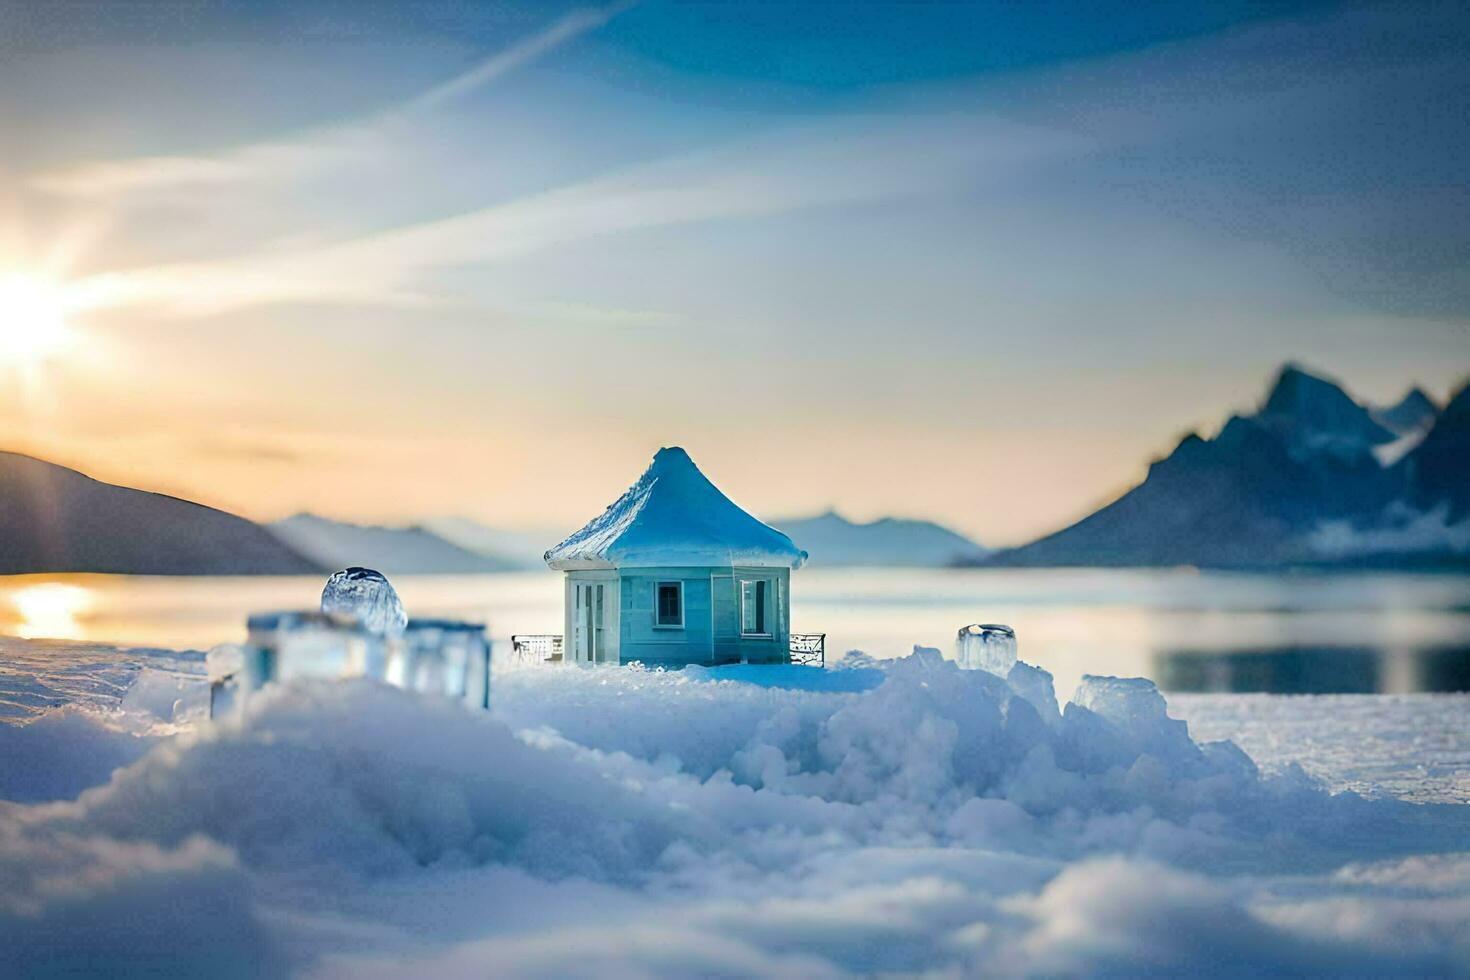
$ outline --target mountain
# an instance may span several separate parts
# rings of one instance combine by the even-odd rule
[[[550,530],[536,531],[515,531],[487,526],[471,519],[460,517],[446,517],[427,520],[421,525],[424,529],[461,548],[523,569],[544,569],[543,555],[549,546],[565,537],[565,533]]]
[[[1445,508],[1447,522],[1456,523],[1470,516],[1470,383],[1456,393],[1419,444],[1405,456],[1400,465],[1407,488],[1407,501],[1420,511],[1427,512]]]
[[[1374,451],[1381,464],[1388,466],[1394,465],[1421,442],[1436,420],[1439,410],[1435,402],[1418,387],[1414,387],[1397,403],[1391,407],[1375,409],[1373,413],[1374,420],[1397,436],[1396,440],[1375,447]]]
[[[1028,545],[995,556],[994,563],[1012,565],[1099,565],[1253,567],[1319,563],[1332,558],[1318,547],[1322,528],[1336,529],[1338,539],[1375,525],[1404,504],[1411,466],[1383,467],[1374,451],[1397,437],[1334,383],[1290,365],[1281,371],[1260,409],[1253,415],[1232,417],[1213,440],[1187,435],[1168,457],[1153,463],[1144,482],[1082,521]],[[1454,463],[1433,447],[1412,468],[1431,497],[1453,480]],[[1442,440],[1451,456],[1458,443],[1451,435]]]
[[[1378,409],[1373,412],[1373,417],[1380,425],[1399,436],[1425,431],[1432,426],[1439,412],[1438,406],[1422,389],[1416,386],[1411,389],[1399,402],[1390,407]]]
[[[816,516],[774,521],[771,525],[785,532],[801,548],[809,552],[808,566],[830,567],[845,566],[893,566],[936,567],[977,560],[986,553],[984,548],[957,532],[928,521],[885,518],[868,523],[851,522],[833,510]]]
[[[335,521],[303,512],[268,525],[269,532],[286,545],[325,567],[339,568],[357,565],[370,567],[387,574],[460,574],[504,571],[514,567],[514,563],[470,552],[420,527],[397,528],[362,525]]]
[[[1398,435],[1377,422],[1370,411],[1357,403],[1335,383],[1312,375],[1295,365],[1287,364],[1280,372],[1263,406],[1253,418],[1254,422],[1278,436],[1292,455],[1301,458],[1328,453],[1350,459],[1363,455],[1378,446],[1393,442]]]
[[[172,575],[236,575],[317,573],[320,568],[254,523],[222,511],[169,496],[104,483],[68,468],[24,455],[0,452],[0,573],[77,572]]]

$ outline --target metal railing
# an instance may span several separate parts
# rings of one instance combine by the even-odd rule
[[[524,634],[511,636],[513,657],[516,663],[536,665],[548,663],[559,663],[563,661],[563,636],[558,634],[543,634],[531,635]]]
[[[794,664],[825,667],[825,633],[807,634],[790,633],[789,638],[790,662]]]
[[[513,657],[517,664],[537,665],[564,662],[563,636],[554,634],[520,634],[511,637]],[[825,633],[806,634],[790,633],[789,638],[790,664],[825,667]]]

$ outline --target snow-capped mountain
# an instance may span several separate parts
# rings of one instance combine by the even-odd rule
[[[1452,524],[1466,502],[1464,422],[1442,416],[1428,436],[1397,465],[1384,465],[1377,452],[1400,438],[1336,384],[1293,365],[1283,368],[1258,412],[1231,418],[1212,440],[1189,434],[1167,457],[1152,464],[1144,482],[1081,521],[1033,543],[995,556],[996,563],[1027,565],[1103,565],[1257,567],[1366,559],[1406,551],[1373,535],[1399,527],[1415,528],[1414,561],[1440,550],[1459,561],[1449,538],[1425,537],[1425,514],[1442,503]]]
[[[253,574],[300,574],[320,571],[316,565],[249,520],[209,507],[164,495],[103,483],[74,470],[25,455],[0,452],[0,573],[93,572],[166,575]]]
[[[987,554],[983,547],[955,531],[929,521],[884,518],[867,523],[855,523],[831,510],[816,516],[772,521],[771,525],[786,533],[801,548],[809,552],[808,566],[828,567],[847,566],[887,566],[934,567],[974,561]]]
[[[503,571],[515,567],[514,563],[469,551],[419,527],[402,528],[361,525],[331,520],[304,512],[268,525],[270,532],[291,548],[325,567],[340,568],[355,565],[367,566],[389,574],[466,574]]]

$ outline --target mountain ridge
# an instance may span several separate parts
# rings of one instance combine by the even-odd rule
[[[971,539],[938,523],[920,519],[885,517],[864,523],[851,521],[833,509],[808,517],[792,517],[768,522],[773,526],[787,533],[797,545],[809,553],[808,564],[820,567],[938,567],[981,558],[987,551]]]
[[[991,556],[988,564],[1032,566],[1174,566],[1262,568],[1369,560],[1375,544],[1400,540],[1413,550],[1393,553],[1403,563],[1449,564],[1470,563],[1470,556],[1459,549],[1456,522],[1470,511],[1463,457],[1470,457],[1470,407],[1461,391],[1450,431],[1442,413],[1420,443],[1392,466],[1380,461],[1379,450],[1401,439],[1334,382],[1290,363],[1280,370],[1255,414],[1231,416],[1213,439],[1190,432],[1165,456],[1151,463],[1144,481],[1082,519],[1030,543]],[[1445,506],[1444,533],[1436,537],[1422,517],[1427,506]],[[1412,526],[1416,534],[1395,539],[1389,531]]]
[[[79,572],[172,575],[244,575],[317,573],[322,569],[248,519],[183,498],[106,483],[72,468],[24,454],[0,451],[0,574]]]
[[[308,512],[301,512],[265,526],[267,530],[288,546],[327,567],[367,566],[387,574],[474,574],[506,571],[516,567],[514,563],[467,550],[417,525],[398,527],[359,524],[327,518]]]

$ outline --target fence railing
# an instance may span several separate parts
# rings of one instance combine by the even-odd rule
[[[521,634],[512,636],[512,652],[514,660],[517,664],[536,665],[564,662],[564,643],[562,635],[550,634]],[[790,633],[789,638],[790,663],[794,664],[825,667],[825,633],[807,634]]]
[[[512,652],[515,663],[537,665],[547,663],[559,663],[563,661],[563,636],[558,634],[545,634],[529,635],[512,635]]]
[[[789,638],[790,662],[795,664],[825,667],[825,634],[806,634],[790,633]]]

